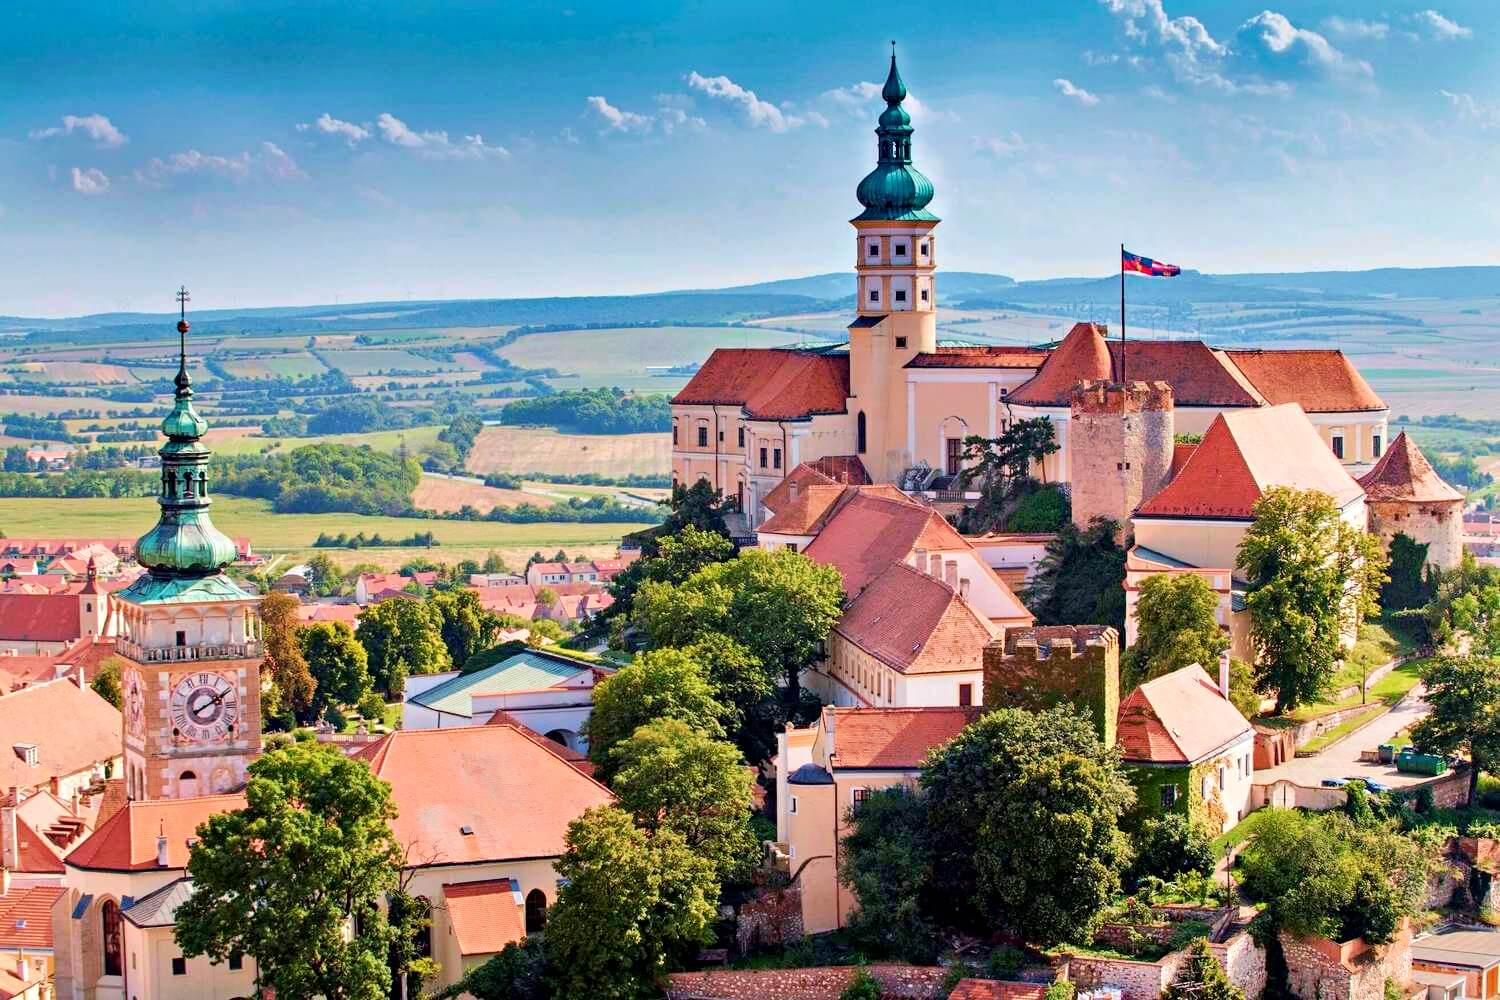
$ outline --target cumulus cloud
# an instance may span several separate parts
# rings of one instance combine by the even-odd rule
[[[689,113],[690,99],[684,107],[684,101],[673,95],[658,95],[657,99],[660,105],[655,112],[649,114],[630,111],[615,107],[603,96],[589,96],[585,101],[603,122],[602,133],[614,132],[645,133],[657,128],[665,134],[671,134],[680,129],[700,130],[706,127],[706,123],[702,118]],[[576,142],[576,136],[568,141]]]
[[[96,113],[82,116],[64,115],[59,126],[30,131],[29,137],[34,140],[42,140],[81,133],[87,136],[100,148],[116,148],[126,143],[129,139],[106,116]]]
[[[1473,34],[1472,29],[1458,24],[1434,9],[1426,9],[1412,15],[1412,20],[1431,38],[1438,41],[1445,41],[1471,38]]]
[[[480,134],[465,135],[456,141],[450,139],[446,130],[420,131],[413,129],[400,119],[387,112],[377,116],[376,125],[385,141],[391,144],[412,150],[424,157],[436,159],[472,159],[507,158],[511,154],[504,147],[486,144]]]
[[[175,176],[196,175],[220,177],[235,181],[244,181],[255,175],[278,181],[306,179],[306,175],[289,155],[274,143],[262,142],[256,155],[246,151],[230,156],[203,153],[196,149],[175,153],[165,159],[155,157],[142,169],[135,171],[134,176],[138,182],[151,187],[162,187]]]
[[[1294,72],[1298,70],[1320,76],[1367,78],[1373,75],[1372,67],[1366,61],[1348,56],[1330,43],[1326,37],[1313,30],[1296,27],[1285,15],[1267,10],[1244,22],[1237,34],[1237,49],[1253,60],[1282,72]]]
[[[827,127],[828,119],[815,111],[794,112],[761,99],[755,92],[744,87],[725,76],[706,77],[693,70],[686,79],[689,88],[702,92],[711,98],[737,105],[741,108],[752,127],[763,127],[778,133],[810,124]]]
[[[1480,103],[1471,94],[1451,92],[1447,90],[1440,90],[1439,94],[1448,101],[1460,118],[1476,122],[1481,128],[1488,129],[1500,126],[1500,107]]]
[[[1227,53],[1227,47],[1213,38],[1201,21],[1190,15],[1171,17],[1165,10],[1162,0],[1100,0],[1101,4],[1121,22],[1127,38],[1140,45],[1158,49],[1176,77],[1185,82],[1221,89],[1234,89],[1219,71],[1218,64]]]
[[[261,144],[260,165],[269,177],[280,180],[306,179],[307,175],[299,168],[294,159],[274,143],[268,141]]]
[[[1347,18],[1335,15],[1325,18],[1320,25],[1331,34],[1344,38],[1353,39],[1384,40],[1390,32],[1390,25],[1382,21],[1369,21],[1357,18]]]
[[[1064,97],[1074,101],[1086,107],[1098,106],[1100,99],[1097,95],[1077,86],[1067,79],[1063,78],[1058,78],[1053,81],[1054,88]]]
[[[586,98],[587,103],[603,120],[608,131],[620,131],[625,132],[649,130],[654,122],[650,116],[623,110],[612,105],[602,96],[590,96]]]
[[[341,137],[352,147],[370,137],[371,133],[369,127],[335,118],[325,112],[311,123],[300,123],[296,125],[296,131],[306,131],[313,129],[326,135]]]
[[[73,190],[81,194],[92,196],[105,193],[110,188],[110,178],[97,168],[81,168],[74,166],[71,170],[71,182]]]

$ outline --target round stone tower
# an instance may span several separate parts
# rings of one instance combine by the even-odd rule
[[[1131,518],[1138,505],[1156,494],[1170,479],[1175,433],[1173,393],[1170,385],[1162,381],[1123,384],[1084,380],[1073,389],[1069,428],[1071,498],[1073,522],[1083,530],[1100,515],[1118,523],[1124,537],[1131,535]]]
[[[1462,554],[1462,515],[1464,500],[1460,493],[1441,479],[1414,443],[1404,432],[1399,434],[1373,468],[1358,481],[1366,494],[1369,529],[1388,547],[1396,534],[1403,533],[1416,542],[1427,546],[1427,563],[1445,571],[1458,565]]]

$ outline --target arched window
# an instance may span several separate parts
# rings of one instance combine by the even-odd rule
[[[119,908],[115,900],[105,900],[100,909],[102,940],[103,976],[122,976],[122,954],[121,917]]]
[[[867,447],[867,420],[864,411],[860,411],[857,415],[857,451],[860,455],[866,453]]]
[[[191,770],[184,770],[178,777],[179,798],[186,798],[197,797],[198,793],[198,780],[195,772]]]
[[[542,932],[545,928],[547,903],[545,895],[540,889],[533,889],[528,894],[525,901],[525,931],[528,935]]]

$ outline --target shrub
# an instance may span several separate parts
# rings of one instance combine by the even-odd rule
[[[366,720],[377,722],[383,722],[385,714],[385,703],[378,694],[372,691],[361,698],[357,706],[359,714]]]
[[[1019,504],[1006,523],[1007,531],[1036,533],[1057,531],[1071,515],[1069,500],[1058,487],[1043,488],[1025,497]]]
[[[1009,945],[1002,944],[991,952],[986,963],[985,971],[989,979],[1011,980],[1025,964],[1025,956],[1022,951]]]
[[[879,982],[864,968],[858,968],[850,982],[840,994],[839,1000],[881,1000],[881,990]]]
[[[1138,885],[1148,875],[1168,880],[1185,872],[1212,872],[1216,861],[1208,832],[1200,825],[1183,814],[1169,814],[1143,823],[1135,839],[1136,859],[1131,871],[1131,882]]]

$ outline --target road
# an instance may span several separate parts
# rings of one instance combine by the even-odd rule
[[[1425,715],[1429,708],[1422,697],[1423,689],[1420,684],[1413,688],[1400,705],[1360,730],[1316,756],[1294,759],[1275,768],[1255,771],[1255,784],[1267,784],[1279,780],[1288,779],[1301,786],[1316,786],[1326,777],[1348,778],[1360,777],[1373,779],[1392,787],[1404,787],[1428,780],[1428,776],[1398,773],[1392,765],[1362,762],[1359,757],[1362,750],[1376,748]]]

